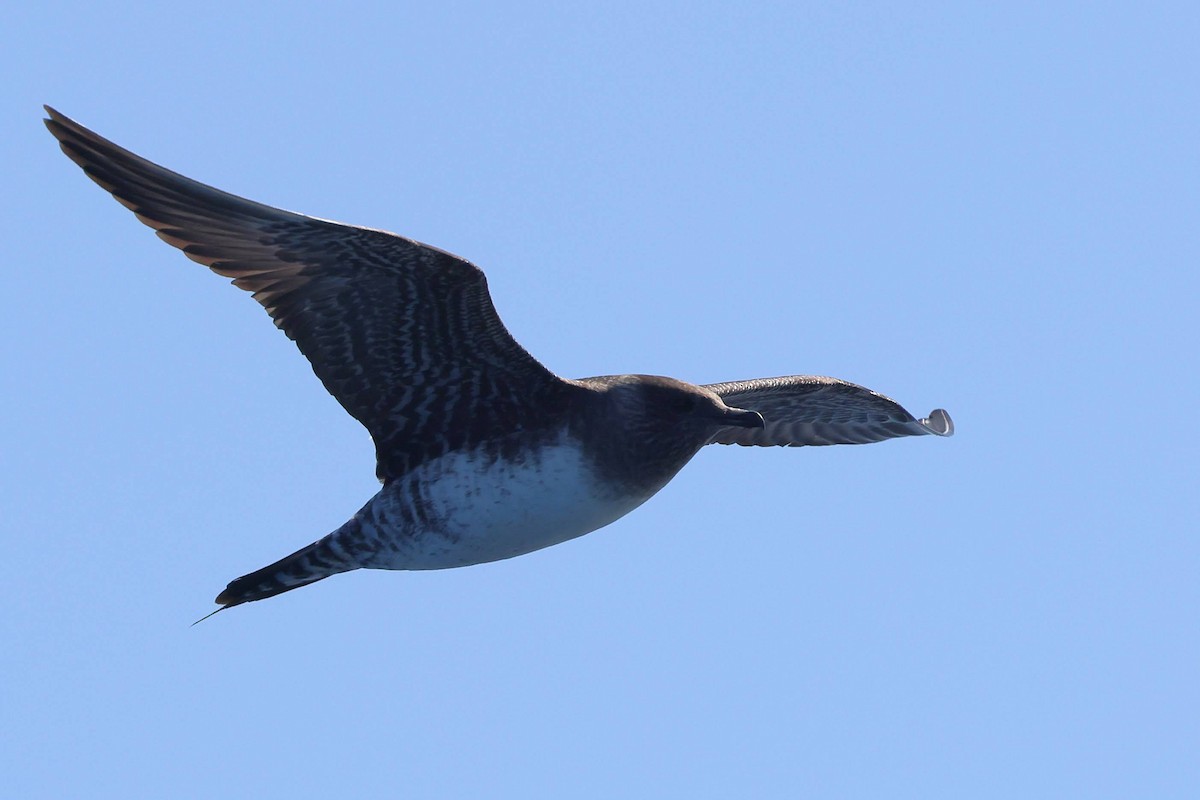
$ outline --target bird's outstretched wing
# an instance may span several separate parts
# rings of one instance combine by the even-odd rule
[[[710,443],[768,446],[792,446],[872,443],[896,437],[930,434],[948,437],[954,433],[953,422],[943,409],[934,410],[927,419],[916,419],[895,401],[863,387],[833,378],[813,376],[790,376],[705,385],[730,406],[760,412],[766,422],[763,428],[728,427],[719,430]]]
[[[140,158],[48,107],[46,124],[68,157],[169,244],[251,293],[289,338],[295,341],[328,391],[367,428],[376,443],[380,479],[396,477],[422,461],[482,439],[486,430],[500,423],[516,430],[537,423],[530,415],[565,401],[569,386],[535,360],[510,335],[495,312],[482,271],[457,256],[387,232],[336,223],[270,207],[204,185]]]

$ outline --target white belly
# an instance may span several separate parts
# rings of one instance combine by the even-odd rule
[[[436,569],[462,566],[509,558],[572,539],[611,523],[643,503],[650,496],[630,497],[615,494],[597,481],[591,468],[573,444],[549,445],[520,463],[455,453],[425,464],[382,490],[365,509],[379,539],[387,544],[369,566],[390,569]]]

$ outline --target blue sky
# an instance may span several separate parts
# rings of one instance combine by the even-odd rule
[[[1196,341],[1200,126],[1196,10],[1192,5],[1018,5],[631,4],[555,10],[536,5],[254,6],[220,3],[109,8],[60,2],[9,9],[1,36],[5,264],[2,508],[8,571],[0,592],[4,782],[14,797],[356,796],[361,797],[1192,797],[1200,786],[1200,548],[1196,533]],[[833,374],[889,394],[918,415],[942,405],[955,416],[959,435],[856,447],[771,450],[709,448],[643,509],[594,535],[509,562],[441,573],[353,573],[189,627],[226,583],[335,528],[375,491],[371,444],[251,299],[161,243],[65,160],[39,122],[44,101],[155,161],[211,184],[285,208],[397,231],[463,255],[486,269],[501,316],[525,347],[562,375],[650,372],[703,382],[795,373]]]

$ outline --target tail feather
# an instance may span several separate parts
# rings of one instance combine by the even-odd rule
[[[233,580],[216,598],[215,602],[226,608],[267,598],[314,583],[332,575],[355,569],[356,565],[349,564],[331,547],[331,534],[270,565]]]

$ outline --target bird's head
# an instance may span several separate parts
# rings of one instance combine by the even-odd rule
[[[765,420],[756,412],[728,407],[718,395],[705,388],[667,377],[640,375],[620,375],[584,379],[579,382],[594,391],[587,395],[607,422],[601,426],[582,426],[578,434],[605,455],[596,462],[609,472],[609,479],[627,483],[633,490],[650,495],[659,489],[723,428],[730,426],[762,428]]]
[[[642,375],[624,375],[604,378],[608,400],[620,413],[633,433],[672,437],[690,445],[692,440],[698,441],[696,448],[706,443],[715,431],[724,427],[763,428],[764,420],[758,412],[729,407],[713,392],[703,387],[667,377]]]

